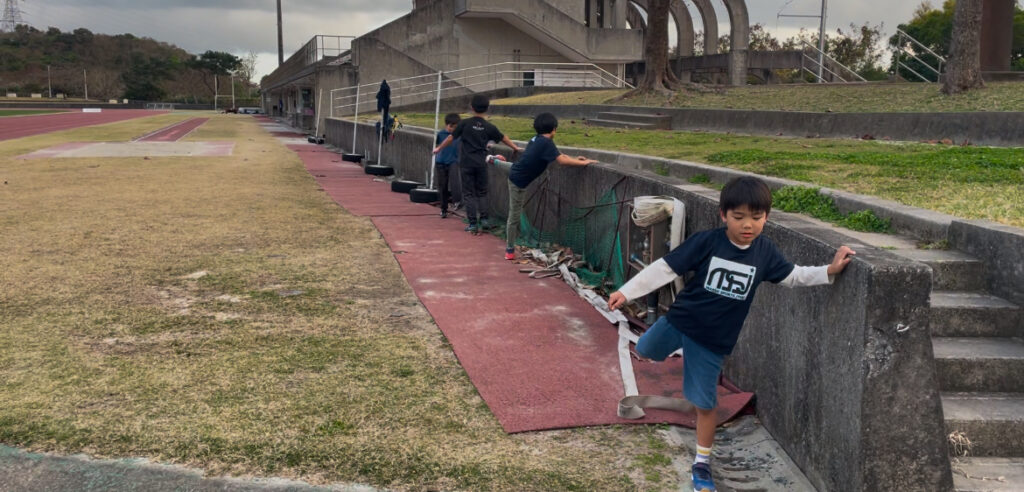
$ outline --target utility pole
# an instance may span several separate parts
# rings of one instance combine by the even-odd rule
[[[282,17],[281,0],[277,0],[276,4],[277,8],[277,25],[278,43],[279,65],[283,65],[284,60],[283,53],[283,40]]]
[[[214,104],[214,111],[218,110],[217,109],[217,100],[219,92],[218,87],[218,78],[216,74],[214,74],[215,87]]]
[[[231,92],[232,108],[237,108],[235,98],[235,85],[234,76],[232,73],[231,78]]]
[[[818,52],[818,62],[819,64],[817,73],[818,83],[824,82],[823,77],[823,72],[826,28],[827,14],[827,0],[822,0],[821,15],[795,15],[778,13],[776,17],[813,18],[820,18]]]
[[[84,86],[85,100],[88,100],[88,92],[87,77],[87,73],[85,69],[83,69],[83,76]]]
[[[825,34],[827,14],[827,0],[822,0],[821,15],[819,33],[819,56],[818,79],[819,84],[823,82],[823,66],[824,60],[825,38]]]
[[[52,88],[50,70],[50,65],[47,65],[48,86],[49,98],[53,99]]]

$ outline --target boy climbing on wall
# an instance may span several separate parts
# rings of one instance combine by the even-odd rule
[[[450,144],[455,139],[461,139],[459,158],[459,164],[462,186],[463,201],[465,206],[468,224],[465,230],[475,234],[490,225],[487,219],[486,201],[488,183],[486,161],[488,141],[502,142],[517,152],[521,149],[492,124],[485,119],[489,104],[489,97],[478,93],[471,100],[473,116],[459,122],[454,131],[445,140],[435,147],[433,152],[437,154]]]
[[[840,247],[829,265],[813,267],[793,266],[778,250],[771,240],[760,236],[771,209],[772,199],[769,188],[762,180],[752,177],[739,177],[728,182],[721,192],[719,207],[724,227],[696,233],[662,258],[652,263],[610,296],[608,307],[613,310],[647,294],[692,271],[696,274],[677,297],[666,315],[653,324],[637,341],[636,350],[640,356],[659,361],[681,348],[683,352],[683,394],[697,409],[697,448],[691,475],[695,492],[714,492],[715,488],[710,469],[711,450],[715,432],[714,410],[717,404],[717,384],[724,357],[732,352],[758,286],[764,280],[789,287],[828,284],[845,269],[855,252],[845,246]]]
[[[510,167],[508,183],[509,199],[509,210],[506,229],[507,237],[505,260],[515,260],[515,244],[518,237],[521,214],[527,187],[546,170],[548,165],[553,161],[563,165],[585,166],[595,162],[583,156],[571,157],[561,153],[554,143],[553,139],[558,126],[558,119],[551,113],[545,112],[536,116],[533,125],[537,135],[530,140],[521,158]],[[487,163],[504,162],[504,158],[499,155],[487,156]]]

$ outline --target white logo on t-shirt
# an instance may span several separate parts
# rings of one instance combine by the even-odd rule
[[[726,260],[713,256],[704,285],[705,290],[730,298],[740,300],[745,300],[755,278],[756,267]]]

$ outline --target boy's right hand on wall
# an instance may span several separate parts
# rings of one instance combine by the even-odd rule
[[[627,301],[624,295],[617,291],[610,294],[608,302],[608,310],[613,311],[623,306]]]
[[[852,249],[846,246],[841,246],[837,251],[832,262],[828,267],[827,272],[828,275],[835,275],[842,272],[852,259],[852,256],[856,254]]]
[[[440,147],[435,147],[432,152],[434,153],[432,154],[438,154],[440,151]]]

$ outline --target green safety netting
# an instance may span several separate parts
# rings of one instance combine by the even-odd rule
[[[606,286],[616,291],[625,281],[625,271],[622,255],[621,241],[615,231],[630,218],[619,214],[625,214],[613,188],[602,195],[593,206],[579,208],[573,207],[559,213],[550,213],[550,200],[545,203],[546,189],[540,191],[533,200],[541,200],[537,207],[526,206],[520,218],[520,234],[516,245],[545,249],[557,246],[570,247],[575,254],[580,254],[589,267],[574,269],[582,282],[592,286]],[[531,222],[528,210],[547,209],[542,219],[535,219],[537,225]],[[535,212],[533,216],[542,216]],[[557,220],[552,218],[558,214]]]

